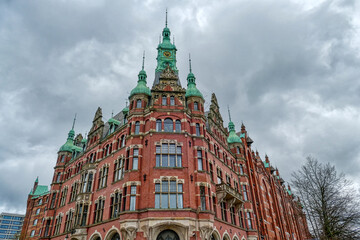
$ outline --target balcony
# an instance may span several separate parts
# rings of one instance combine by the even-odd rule
[[[244,202],[242,199],[242,195],[230,186],[224,183],[222,183],[216,185],[216,193],[218,201],[218,203],[225,201],[227,204],[229,208],[234,207],[237,209],[235,210],[239,210]]]

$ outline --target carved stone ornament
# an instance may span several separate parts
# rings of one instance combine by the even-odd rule
[[[175,73],[170,67],[169,64],[160,75],[160,79],[174,80],[178,80],[178,76]]]
[[[210,239],[212,234],[214,230],[214,228],[210,226],[204,226],[200,228],[200,235],[201,239],[208,240]]]
[[[136,236],[137,228],[133,226],[127,226],[129,227],[124,228],[126,227],[121,228],[122,239],[125,240],[134,240]]]

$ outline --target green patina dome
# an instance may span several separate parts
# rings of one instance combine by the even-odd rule
[[[187,83],[187,88],[186,92],[185,97],[188,97],[195,96],[203,98],[203,97],[202,93],[198,90],[196,86],[195,79],[196,79],[193,73],[191,72],[190,72],[187,77],[188,85]]]
[[[66,143],[60,147],[59,152],[71,152],[76,151],[80,152],[83,150],[79,147],[74,145],[74,141],[75,131],[72,129],[71,129],[68,134],[68,137]]]
[[[124,115],[125,114],[129,112],[129,109],[127,105],[126,107],[124,107],[122,111]]]
[[[147,84],[146,80],[147,76],[143,68],[139,73],[138,76],[138,83],[136,87],[131,91],[129,98],[133,96],[135,94],[147,94],[145,95],[151,96],[151,92],[149,87],[147,87],[146,82]]]
[[[229,144],[232,143],[241,143],[241,138],[236,134],[235,130],[235,126],[233,122],[231,121],[230,121],[228,126],[229,130],[229,135],[227,139],[227,141]]]

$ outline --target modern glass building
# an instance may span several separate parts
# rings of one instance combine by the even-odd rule
[[[24,219],[24,215],[8,213],[1,213],[0,216],[0,240],[7,239],[14,239],[19,238],[16,236],[20,236],[21,231]]]

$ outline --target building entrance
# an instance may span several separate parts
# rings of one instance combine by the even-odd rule
[[[156,240],[180,240],[180,239],[176,232],[175,232],[171,230],[165,230],[161,232],[158,236]]]

